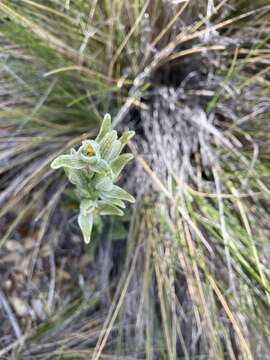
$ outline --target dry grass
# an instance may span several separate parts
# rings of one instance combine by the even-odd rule
[[[267,359],[269,355],[270,294],[269,249],[269,40],[269,6],[268,2],[228,1],[132,1],[41,1],[0,1],[0,163],[0,223],[2,232],[0,242],[0,269],[2,289],[0,293],[0,357],[4,359],[224,359]],[[57,155],[94,134],[105,111],[113,114],[115,127],[135,129],[138,134],[130,147],[137,157],[121,181],[138,199],[121,222],[116,218],[108,219],[100,234],[97,230],[89,247],[83,246],[75,219],[76,200],[62,177],[48,168]]]

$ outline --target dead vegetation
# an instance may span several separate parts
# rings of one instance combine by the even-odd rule
[[[270,290],[269,255],[269,53],[269,6],[268,2],[230,1],[111,1],[40,1],[0,1],[0,205],[0,282],[0,357],[4,359],[251,359],[269,359]],[[114,126],[121,130],[128,128],[136,131],[136,136],[130,147],[136,158],[120,181],[125,188],[136,196],[137,201],[122,220],[110,218],[99,233],[95,233],[89,247],[84,247],[76,221],[76,202],[63,176],[51,170],[48,165],[57,155],[95,134],[100,120],[107,111],[114,117]]]

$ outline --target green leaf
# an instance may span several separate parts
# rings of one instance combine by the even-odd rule
[[[111,118],[110,114],[106,114],[103,119],[99,133],[96,138],[96,141],[99,142],[101,141],[106,134],[110,131],[111,131]]]
[[[118,177],[121,172],[127,163],[132,159],[133,159],[133,155],[128,153],[127,154],[123,154],[117,157],[116,159],[112,161],[110,165],[114,175],[114,178]]]
[[[135,132],[133,131],[126,131],[128,132],[124,132],[120,138],[121,146],[120,152],[122,151],[124,147],[128,142],[135,134]]]
[[[65,168],[65,171],[68,178],[71,183],[79,187],[83,187],[82,188],[87,186],[87,182],[84,175],[83,176],[83,171],[81,170],[69,168]]]
[[[117,138],[117,133],[115,130],[111,130],[113,131],[108,132],[103,138],[100,143],[100,152],[101,158],[106,160],[109,158],[112,148],[113,150],[113,145]]]
[[[109,198],[114,198],[130,202],[132,203],[135,202],[135,198],[130,194],[126,191],[119,187],[115,185],[114,185],[110,191],[105,193],[104,195]]]
[[[112,180],[108,177],[105,177],[101,178],[98,182],[96,186],[96,189],[101,192],[105,191],[106,192],[111,190],[113,186]]]
[[[78,223],[82,232],[85,243],[89,243],[91,239],[91,235],[93,226],[93,213],[83,214],[81,211],[78,217]]]
[[[86,215],[87,213],[92,212],[93,212],[95,208],[97,205],[96,201],[94,201],[90,199],[83,199],[82,201],[81,199],[80,205],[80,209],[82,212],[82,213]]]
[[[124,214],[124,212],[122,210],[115,206],[107,203],[108,202],[103,201],[99,201],[98,206],[98,210],[99,208],[100,215],[112,215],[123,216]]]
[[[107,162],[105,160],[99,159],[101,160],[96,161],[96,163],[89,164],[89,168],[93,171],[100,174],[111,174],[111,169]]]
[[[122,208],[126,208],[126,206],[124,202],[122,200],[114,198],[109,198],[105,196],[101,193],[100,196],[102,200],[110,205],[118,206],[118,207]]]
[[[51,168],[56,169],[61,168],[59,167],[64,167],[76,169],[81,169],[85,168],[86,165],[84,161],[78,158],[77,154],[75,154],[70,155],[61,155],[56,158],[56,160],[55,158],[51,164]]]
[[[121,144],[120,140],[115,140],[113,144],[112,145],[110,152],[107,158],[107,161],[110,162],[113,160],[120,154],[121,150]]]
[[[89,191],[85,190],[87,189],[81,188],[76,188],[74,191],[78,199],[84,198],[88,198],[90,195]]]

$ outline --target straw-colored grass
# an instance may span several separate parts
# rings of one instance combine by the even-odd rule
[[[269,199],[269,59],[270,51],[269,20],[270,7],[267,1],[180,1],[154,0],[114,1],[2,0],[0,4],[0,227],[0,274],[3,287],[0,293],[0,317],[3,324],[0,334],[0,357],[19,359],[224,359],[263,360],[269,357],[270,294]],[[95,228],[90,246],[84,248],[76,220],[76,198],[62,176],[48,167],[56,156],[79,144],[84,139],[93,137],[105,112],[112,113],[115,127],[120,131],[127,127],[136,131],[135,141],[128,145],[136,157],[120,181],[138,200],[123,219],[110,218],[100,232]]]

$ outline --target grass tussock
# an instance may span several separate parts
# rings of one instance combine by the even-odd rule
[[[269,357],[270,262],[269,239],[269,66],[270,44],[269,27],[270,7],[267,1],[176,1],[158,0],[110,1],[4,0],[0,2],[0,221],[0,269],[2,289],[0,293],[0,357],[22,359],[241,359],[265,359]],[[129,128],[136,131],[135,140],[129,145],[136,158],[119,182],[138,199],[122,219],[111,217],[100,231],[94,231],[90,245],[84,248],[76,220],[76,201],[63,175],[52,171],[49,165],[54,158],[85,139],[94,137],[103,115],[110,112],[119,131]]]

